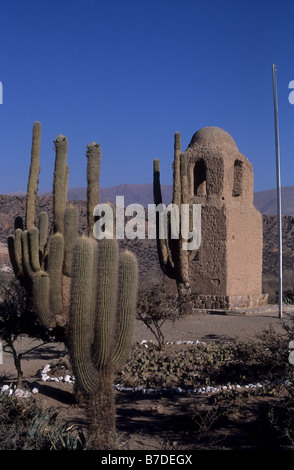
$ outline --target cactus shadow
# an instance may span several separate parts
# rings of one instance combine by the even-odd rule
[[[214,334],[206,334],[208,335],[202,336],[202,340],[206,342],[212,341],[219,342],[228,342],[235,343],[236,341],[236,339],[232,337],[224,335]]]
[[[131,438],[132,444],[139,448],[161,448],[171,435],[176,436],[176,439],[185,442],[187,435],[187,411],[189,407],[189,400],[181,399],[176,394],[167,396],[136,394],[121,393],[121,391],[116,398],[116,412],[117,414],[116,423],[118,434],[122,434]]]
[[[48,398],[54,400],[54,401],[64,405],[77,405],[76,399],[74,393],[71,391],[63,389],[60,385],[57,385],[57,387],[54,383],[46,384],[42,384],[38,383],[37,388],[39,389],[39,393]]]
[[[51,361],[55,359],[57,359],[63,356],[64,356],[65,352],[64,351],[64,347],[54,344],[56,343],[50,344],[50,343],[39,347],[25,354],[24,357],[25,360],[30,360]]]

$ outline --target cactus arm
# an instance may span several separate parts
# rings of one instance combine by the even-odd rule
[[[126,250],[120,257],[119,262],[119,280],[117,309],[117,321],[116,342],[112,360],[113,363],[116,368],[122,367],[127,358],[132,340],[133,327],[136,313],[137,291],[138,280],[137,271],[137,261],[135,256],[130,251]]]
[[[50,300],[49,302],[50,294],[50,280],[48,274],[43,271],[38,271],[40,272],[36,273],[33,279],[33,284],[32,288],[33,296],[33,300],[35,311],[39,320],[45,328],[52,328],[56,326],[55,316],[54,315],[50,308]]]
[[[192,224],[189,209],[187,227],[180,225],[179,237],[175,240],[170,236],[171,232],[170,217],[169,221],[167,243],[159,239],[158,224],[158,217],[156,231],[157,247],[159,262],[163,273],[176,281],[178,293],[179,305],[182,312],[191,312],[192,302],[189,301],[191,292],[189,277],[189,260],[195,256],[195,252],[183,249],[183,243],[187,242],[185,233],[183,227],[188,231]],[[178,206],[181,224],[183,223],[184,209],[182,204],[186,204],[189,208],[189,186],[186,157],[181,151],[181,142],[180,133],[174,134],[174,150],[173,173],[173,196],[172,203]],[[159,162],[157,159],[154,163],[154,200],[161,203]]]
[[[87,146],[86,154],[87,160],[87,226],[88,236],[94,238],[93,229],[95,221],[93,214],[94,209],[97,204],[99,204],[99,184],[100,174],[101,156],[101,152],[100,145],[94,142]]]
[[[27,188],[26,211],[26,229],[28,230],[36,225],[36,197],[38,189],[39,178],[40,168],[40,158],[41,136],[41,126],[40,122],[35,122],[33,128],[32,142],[31,155],[31,160],[28,183]]]
[[[30,261],[29,247],[28,234],[27,230],[26,230],[21,233],[21,237],[22,257],[22,261],[23,271],[27,279],[31,281],[34,275],[34,271],[32,269]]]
[[[68,164],[66,164],[65,171],[65,176],[64,193],[64,208],[66,207],[67,203],[68,195],[69,177],[70,169]]]
[[[10,235],[7,240],[8,244],[9,257],[13,268],[14,273],[17,279],[21,281],[25,278],[24,277],[22,262],[22,253],[21,238],[22,230],[17,228],[14,234],[15,235]]]
[[[162,204],[162,196],[160,182],[160,161],[159,159],[155,159],[153,163],[153,193],[154,203],[156,206]]]
[[[88,394],[95,393],[99,382],[97,374],[97,369],[94,367],[91,348],[92,344],[91,337],[93,320],[90,316],[93,314],[92,303],[93,289],[92,278],[94,266],[94,247],[89,238],[83,236],[76,241],[74,246],[72,262],[71,298],[69,316],[69,343],[71,358],[75,375],[78,385],[84,393]]]
[[[185,154],[181,154],[180,157],[180,168],[181,188],[181,196],[180,200],[182,204],[189,204],[189,195],[188,184],[187,165],[186,158]]]
[[[168,239],[164,239],[160,238],[159,233],[159,215],[156,211],[156,231],[157,249],[159,260],[160,265],[163,272],[170,278],[174,278],[175,274],[173,263],[173,261],[170,256],[170,251],[168,241]],[[159,159],[155,159],[153,169],[153,190],[154,202],[157,207],[162,203],[162,199],[160,183],[160,163]]]
[[[63,274],[69,277],[71,272],[72,253],[73,247],[78,235],[79,216],[77,208],[70,206],[65,209],[64,218],[64,253],[63,270]]]
[[[65,192],[67,195],[67,190],[65,191],[65,189],[67,178],[66,162],[67,158],[68,141],[66,137],[59,135],[54,142],[55,146],[56,155],[55,162],[54,177],[53,188],[53,210],[54,228],[54,232],[63,233],[64,218],[65,204],[66,206],[65,196]]]
[[[40,269],[39,248],[39,231],[36,227],[32,227],[28,232],[28,242],[30,262],[31,268],[34,272],[38,272]]]
[[[94,354],[96,366],[101,369],[107,365],[109,361],[113,346],[116,316],[118,275],[117,271],[118,265],[118,244],[116,239],[104,239],[99,241],[97,282],[96,287],[96,316],[94,341],[95,347]]]
[[[42,256],[44,253],[45,246],[47,242],[48,232],[48,224],[49,226],[48,214],[45,212],[41,212],[39,218],[39,249]]]
[[[47,270],[50,280],[50,308],[54,314],[62,314],[63,310],[62,294],[61,287],[61,283],[63,260],[64,240],[62,234],[57,232],[51,236],[49,242],[48,265]]]
[[[174,134],[174,150],[173,173],[173,189],[172,202],[180,207],[181,201],[182,188],[181,179],[180,157],[181,153],[181,136],[178,132]]]
[[[182,244],[188,240],[183,236],[181,229],[181,234],[179,240],[179,246],[177,251],[178,257],[178,282],[184,285],[186,289],[190,285],[189,280],[189,269],[188,265],[189,255],[189,251],[182,248]],[[181,203],[186,205],[187,210],[189,203],[188,182],[187,171],[186,157],[183,153],[180,156],[180,166],[181,188]],[[187,229],[191,228],[190,227],[190,210],[187,215],[188,217],[188,225]],[[181,216],[184,209],[181,206]]]

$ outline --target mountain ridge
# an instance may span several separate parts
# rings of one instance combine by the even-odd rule
[[[110,202],[115,203],[116,196],[123,196],[125,205],[126,206],[133,203],[142,204],[145,208],[149,204],[153,204],[153,183],[137,184],[133,184],[123,183],[115,186],[104,188],[100,188],[100,202]],[[261,191],[254,192],[254,204],[257,210],[266,215],[277,215],[277,193],[276,189],[270,189]],[[294,186],[286,186],[281,188],[282,215],[294,215]],[[68,188],[68,200],[76,200],[81,201],[86,199],[87,187]],[[163,203],[168,204],[172,201],[172,185],[161,185]],[[25,196],[27,192],[19,191],[8,195]],[[51,191],[39,192],[39,196],[49,196]]]

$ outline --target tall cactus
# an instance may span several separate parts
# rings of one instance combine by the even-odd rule
[[[127,356],[132,338],[133,323],[135,316],[137,285],[137,264],[135,256],[127,250],[119,256],[117,240],[104,239],[97,241],[89,237],[82,236],[76,243],[73,254],[69,323],[69,346],[73,368],[78,387],[87,398],[87,407],[90,419],[90,446],[97,449],[114,449],[115,443],[115,413],[113,387],[113,381],[115,369],[122,366]]]
[[[172,204],[177,205],[179,213],[179,236],[175,239],[171,237],[171,217],[168,213],[168,224],[167,237],[163,239],[160,235],[159,226],[159,214],[157,213],[156,229],[157,247],[158,255],[161,268],[164,274],[171,279],[175,280],[177,285],[179,310],[183,313],[192,313],[191,291],[190,287],[189,270],[189,260],[195,256],[196,250],[183,250],[183,243],[188,240],[185,240],[181,229],[182,217],[182,204],[189,205],[189,199],[187,171],[187,166],[185,154],[181,153],[181,135],[177,132],[174,136],[174,150],[173,173],[173,189]],[[153,186],[154,202],[156,206],[162,205],[162,198],[160,182],[160,160],[155,158],[153,166]]]
[[[18,217],[15,221],[15,232],[8,239],[10,257],[16,277],[24,284],[30,294],[38,317],[44,326],[48,328],[61,327],[65,334],[64,339],[69,349],[72,365],[77,383],[77,388],[86,398],[90,419],[90,437],[91,447],[97,449],[112,449],[115,445],[115,414],[113,380],[115,370],[124,364],[131,344],[133,324],[135,317],[138,272],[136,257],[127,250],[120,255],[117,239],[108,239],[96,240],[93,231],[95,221],[94,208],[99,202],[99,180],[101,156],[100,146],[94,142],[87,146],[87,235],[78,236],[78,215],[76,209],[71,206],[66,207],[66,199],[69,169],[66,163],[68,139],[60,135],[55,141],[56,154],[53,189],[53,222],[48,234],[48,215],[42,212],[39,217],[39,228],[35,226],[36,210],[36,191],[40,157],[39,152],[40,145],[36,145],[36,131],[41,132],[39,123],[34,129],[33,135],[31,171],[29,181],[32,196],[27,202],[27,213],[31,211],[29,226]]]
[[[68,143],[67,138],[61,135],[54,140],[55,148],[55,164],[53,188],[53,222],[48,234],[48,213],[40,212],[38,227],[36,225],[37,194],[40,168],[40,152],[41,126],[40,122],[34,122],[33,131],[30,169],[27,192],[25,222],[18,216],[15,222],[15,233],[8,237],[8,247],[11,262],[16,276],[28,292],[37,316],[40,321],[46,328],[65,327],[68,315],[68,297],[70,277],[71,251],[78,234],[78,216],[77,209],[70,207],[66,207],[69,169],[67,162],[67,155]]]
[[[83,235],[75,243],[72,255],[71,286],[68,335],[68,345],[78,390],[86,399],[86,405],[88,412],[90,425],[89,432],[89,444],[91,448],[100,449],[115,449],[115,409],[113,383],[115,370],[123,365],[127,357],[132,340],[132,334],[136,308],[138,275],[137,261],[135,256],[127,250],[120,254],[116,238],[95,240],[93,229],[95,223],[94,208],[99,202],[99,179],[101,155],[100,146],[94,142],[87,146],[87,236]]]

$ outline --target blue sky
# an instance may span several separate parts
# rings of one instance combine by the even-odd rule
[[[294,0],[89,0],[0,0],[0,80],[3,85],[3,102],[0,106],[0,152],[1,156],[0,193],[8,193],[26,189],[30,158],[32,126],[38,119],[42,124],[40,191],[51,189],[54,164],[53,140],[60,134],[67,135],[69,142],[70,187],[86,186],[86,167],[85,146],[92,141],[99,142],[102,149],[101,186],[106,187],[124,183],[139,184],[152,182],[153,158],[161,159],[162,183],[172,184],[173,135],[177,131],[181,133],[183,151],[187,147],[194,132],[205,126],[219,126],[231,134],[240,150],[253,164],[255,176],[255,191],[275,188],[276,179],[272,78],[272,62],[277,65],[282,186],[294,185],[294,106],[289,103],[289,82],[294,79]]]

